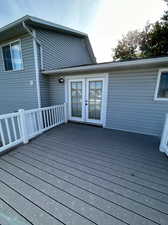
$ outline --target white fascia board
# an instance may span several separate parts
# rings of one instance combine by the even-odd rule
[[[90,65],[84,66],[86,65],[80,66],[72,67],[60,69],[52,70],[48,71],[44,71],[43,74],[52,75],[52,74],[63,73],[64,73],[83,72],[99,70],[116,69],[120,69],[129,67],[142,66],[154,65],[158,65],[162,63],[168,63],[168,57],[161,57],[157,58],[145,59],[131,61],[121,62],[101,63],[103,64]]]

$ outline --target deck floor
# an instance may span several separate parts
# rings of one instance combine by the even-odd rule
[[[22,145],[8,153],[0,157],[0,225],[59,225],[63,224],[70,225],[90,225],[94,224],[105,225],[122,225],[126,224],[137,225],[153,225],[157,224],[168,225],[168,160],[165,155],[160,153],[158,149],[159,140],[155,137],[111,130],[86,125],[74,124],[70,123],[53,129],[36,138],[26,145]]]

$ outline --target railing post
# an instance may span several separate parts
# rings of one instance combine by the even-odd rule
[[[166,114],[165,122],[164,125],[163,132],[161,137],[160,150],[161,152],[165,152],[168,156],[168,144],[167,146],[168,142],[168,114]]]
[[[68,115],[67,110],[67,103],[64,103],[64,122],[67,123],[68,122],[68,118],[67,113]]]
[[[20,117],[21,133],[22,131],[21,136],[22,134],[23,143],[26,144],[29,142],[27,130],[26,124],[25,113],[24,109],[20,109],[19,111]]]

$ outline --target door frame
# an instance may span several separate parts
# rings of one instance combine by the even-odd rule
[[[102,126],[105,127],[106,127],[106,122],[107,108],[108,90],[109,74],[107,73],[99,73],[97,74],[90,74],[72,75],[67,75],[63,78],[65,78],[65,103],[67,103],[68,107],[68,120],[70,120],[70,114],[69,93],[69,80],[77,80],[77,79],[81,80],[89,78],[94,79],[99,78],[103,78],[104,80],[104,91],[103,102],[102,109],[103,107],[102,114]],[[80,122],[84,122],[86,121],[82,121]],[[83,104],[85,103],[84,101]]]
[[[103,112],[105,99],[104,98],[105,86],[104,88],[105,84],[104,86],[105,82],[105,78],[103,77],[93,77],[95,78],[91,77],[93,78],[86,78],[86,98],[89,98],[89,82],[92,81],[103,81],[102,92],[102,100],[100,116],[101,120],[89,119],[89,108],[87,104],[86,110],[85,121],[89,123],[98,124],[102,125],[103,123]]]

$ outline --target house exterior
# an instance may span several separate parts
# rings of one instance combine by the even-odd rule
[[[68,119],[74,121],[101,125],[106,128],[128,131],[151,135],[160,136],[163,128],[165,115],[168,111],[168,57],[164,57],[121,62],[102,63],[97,64],[87,35],[80,32],[35,18],[26,15],[25,17],[5,27],[0,30],[0,42],[1,46],[0,51],[0,114],[11,112],[21,108],[28,109],[59,104],[66,102],[68,106]],[[9,63],[10,53],[16,56],[16,61]],[[17,53],[12,53],[13,48],[22,49]],[[10,67],[20,68],[12,71]]]
[[[87,35],[83,33],[67,28],[44,21],[40,19],[28,16],[22,18],[0,29],[0,101],[1,105],[0,110],[0,114],[9,113],[18,110],[18,108],[30,109],[40,107],[49,106],[49,79],[42,75],[40,71],[70,66],[95,63],[95,60],[89,40]],[[10,51],[18,46],[21,50],[21,55],[20,59],[22,62],[19,68],[10,68],[10,63],[8,66],[9,68],[5,69],[3,51],[5,51],[5,47],[10,45]],[[15,62],[10,62],[16,67]],[[18,55],[17,50],[14,54]]]

